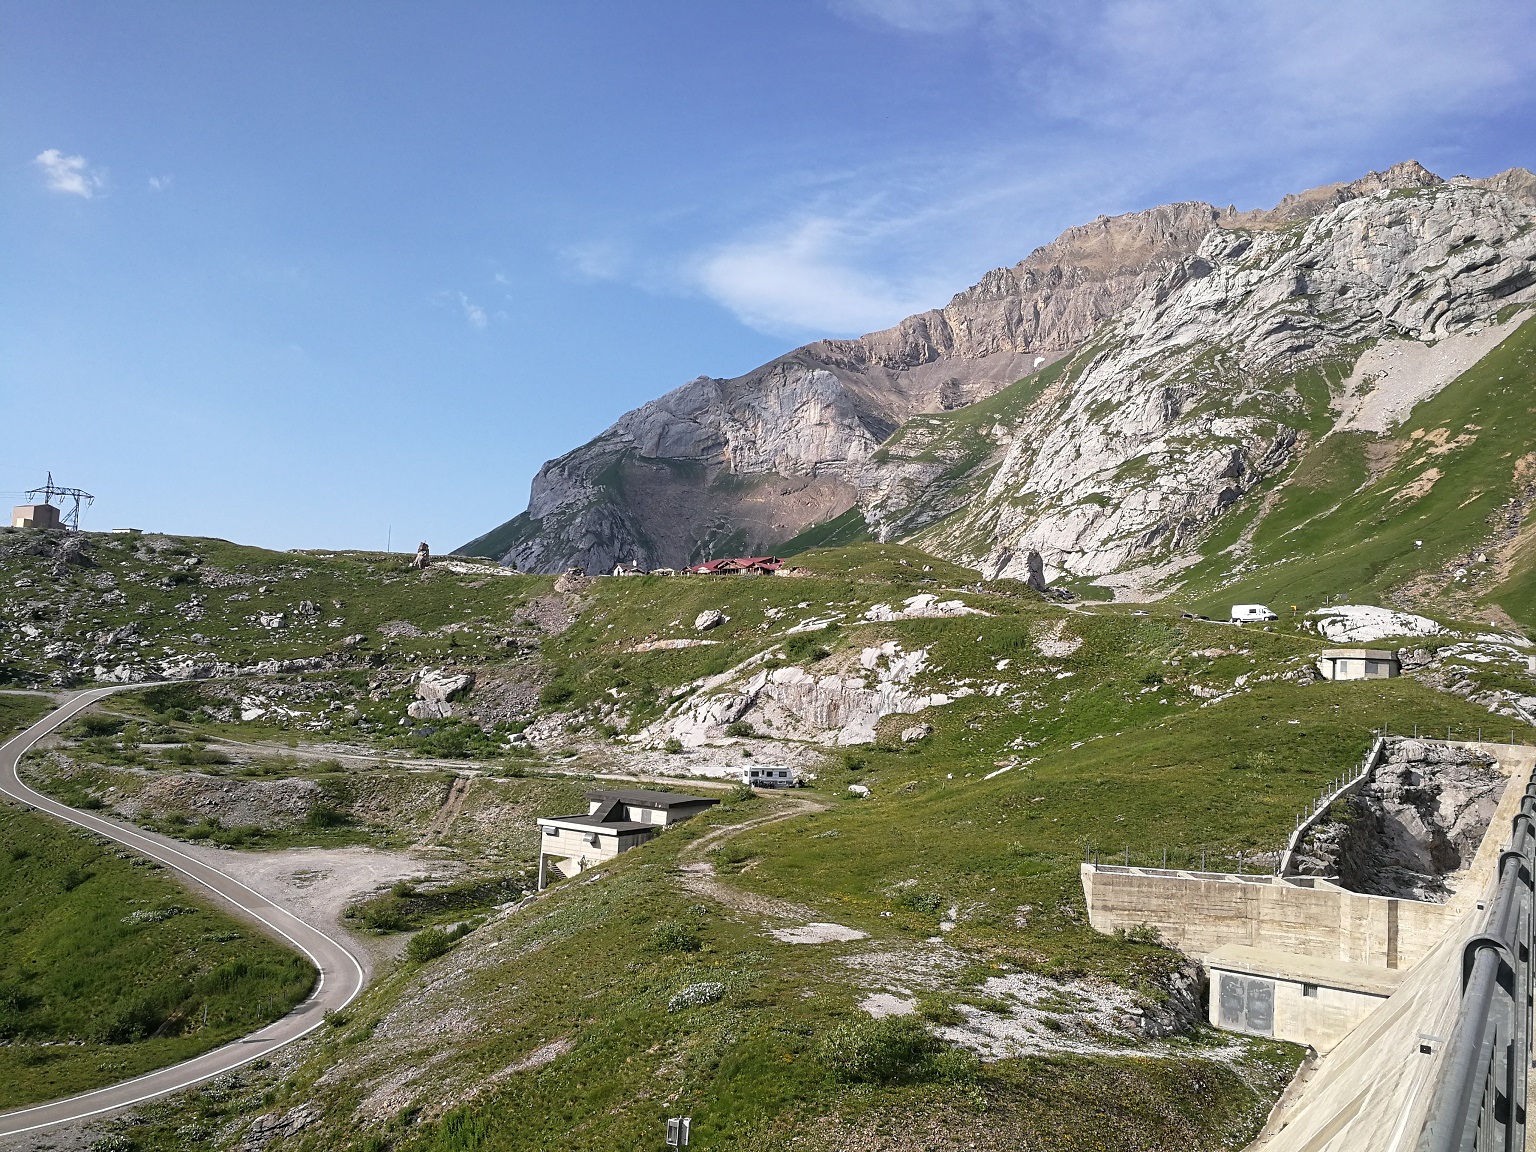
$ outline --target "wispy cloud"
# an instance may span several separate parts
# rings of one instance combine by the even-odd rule
[[[565,268],[578,279],[592,281],[612,281],[630,278],[632,271],[631,256],[626,246],[611,240],[589,240],[567,246],[559,250],[558,255]]]
[[[610,231],[624,237],[567,245],[558,256],[576,279],[625,282],[648,291],[700,293],[757,330],[797,339],[865,333],[942,303],[993,267],[1013,263],[1069,225],[1174,199],[1234,200],[1242,207],[1268,206],[1284,194],[1412,157],[1452,174],[1464,168],[1459,144],[1466,126],[1512,118],[1536,93],[1536,10],[1525,0],[1393,0],[1391,4],[1324,0],[1082,0],[1070,5],[1044,0],[824,0],[834,14],[876,36],[968,45],[965,115],[914,119],[856,146],[808,150],[770,170],[719,219],[690,218],[687,230],[640,219]],[[954,74],[929,75],[943,109]]]
[[[471,301],[465,293],[459,291],[457,298],[465,319],[473,328],[484,329],[488,323],[488,315],[485,309]]]
[[[174,184],[174,178],[171,174],[161,176],[150,176],[147,182],[149,187],[155,191],[165,191],[170,189]]]
[[[1525,47],[1536,39],[1536,9],[1506,0],[1400,0],[1390,6],[1297,0],[1281,5],[1238,0],[1087,0],[1071,5],[1021,0],[827,0],[839,16],[906,36],[970,36],[983,49],[991,71],[978,77],[978,106],[1007,107],[1005,132],[985,116],[945,138],[913,137],[901,162],[855,168],[819,184],[808,172],[785,173],[784,186],[808,188],[805,202],[698,253],[690,265],[695,286],[755,328],[777,333],[849,333],[887,326],[910,312],[938,305],[988,266],[1013,262],[1068,224],[1173,198],[1216,197],[1237,187],[1255,188],[1260,197],[1355,175],[1456,137],[1448,126],[1528,100],[1536,67]],[[882,191],[873,215],[870,188]]]
[[[858,237],[852,221],[813,216],[790,222],[752,238],[729,242],[696,258],[693,275],[701,291],[724,305],[749,326],[771,334],[795,335],[807,332],[860,333],[888,325],[892,318],[923,310],[941,298],[942,287],[931,278],[893,278],[860,267],[859,250],[869,244],[869,236]]]
[[[47,185],[50,190],[89,199],[105,188],[105,172],[90,168],[85,157],[78,155],[66,155],[58,149],[47,149],[36,156],[32,162],[43,171]]]

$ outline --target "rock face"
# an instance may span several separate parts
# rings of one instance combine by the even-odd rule
[[[691,701],[649,728],[639,739],[653,744],[676,738],[686,747],[698,747],[723,737],[726,725],[750,716],[755,728],[779,738],[802,739],[825,744],[847,746],[874,742],[879,719],[892,714],[910,714],[947,703],[973,690],[964,687],[948,693],[924,692],[913,685],[928,663],[925,649],[904,652],[894,640],[879,647],[861,650],[858,670],[817,676],[805,668],[795,666],[760,670],[722,679],[714,693]]]
[[[1199,203],[1170,205],[1074,227],[1015,266],[995,270],[946,305],[857,340],[819,341],[734,380],[701,377],[623,417],[601,436],[540,469],[527,512],[460,549],[538,572],[609,570],[619,558],[650,566],[679,566],[717,551],[761,551],[847,513],[882,540],[911,537],[989,575],[1028,576],[1027,554],[1040,551],[1048,571],[1096,577],[1176,550],[1262,478],[1287,465],[1303,421],[1297,374],[1311,364],[1358,355],[1362,342],[1392,337],[1428,341],[1487,325],[1504,305],[1531,298],[1536,279],[1536,177],[1517,169],[1483,181],[1442,179],[1409,162],[1355,181],[1287,197],[1271,210],[1246,212]]]
[[[1455,874],[1469,865],[1479,848],[1508,781],[1491,757],[1474,751],[1425,740],[1399,739],[1392,741],[1386,758],[1352,803],[1349,819],[1323,825],[1307,844],[1304,874],[1337,876],[1343,885],[1356,891],[1394,897],[1442,902],[1455,890]]]
[[[423,720],[448,718],[455,714],[452,702],[473,687],[475,678],[472,673],[455,673],[437,669],[424,669],[415,687],[416,699],[408,705],[407,712],[410,717]]]

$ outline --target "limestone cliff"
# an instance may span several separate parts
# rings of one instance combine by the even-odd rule
[[[1034,510],[1078,496],[1089,465],[1061,459],[1064,438],[1020,438],[986,410],[1001,401],[1012,418],[1024,418],[1018,397],[997,396],[1020,378],[1055,379],[1040,371],[1085,348],[1092,335],[1120,317],[1119,358],[1075,366],[1064,384],[1024,405],[1038,416],[1037,400],[1081,432],[1126,449],[1125,427],[1100,420],[1106,403],[1155,439],[1157,406],[1128,382],[1133,359],[1180,337],[1195,341],[1225,306],[1208,302],[1189,316],[1174,312],[1201,294],[1189,285],[1216,277],[1204,291],[1242,291],[1256,301],[1270,291],[1248,283],[1296,239],[1301,225],[1388,192],[1441,188],[1442,180],[1410,161],[1354,181],[1287,197],[1272,210],[1244,212],[1196,202],[1168,205],[1072,228],[1013,267],[996,269],[945,305],[859,339],[816,341],[736,379],[699,378],[627,414],[595,440],[545,465],[535,478],[527,511],[458,550],[498,558],[529,571],[606,570],[619,561],[676,566],[712,553],[765,551],[853,509],[880,536],[907,535],[948,516],[977,495],[978,470],[991,471],[986,508],[934,537],[934,546],[996,571],[1012,571],[1008,549],[1044,544],[1054,565],[1089,574],[1118,568],[1152,542],[1143,537],[1187,505],[1197,525],[1243,486],[1212,485],[1210,460],[1224,452],[1221,470],[1260,470],[1284,461],[1288,424],[1277,411],[1243,426],[1192,423],[1177,434],[1209,441],[1199,461],[1184,458],[1114,518],[1063,512],[1032,536],[1024,522]],[[1464,193],[1514,210],[1536,202],[1536,178],[1518,168],[1486,181],[1453,181]],[[1277,363],[1287,342],[1262,343],[1232,363],[1243,371]],[[1299,256],[1276,300],[1307,298],[1305,261]],[[966,436],[928,427],[928,416],[961,410]],[[1368,337],[1371,326],[1340,321],[1332,344]],[[1093,399],[1083,410],[1059,407],[1067,393]],[[1000,515],[997,502],[1016,489],[1016,515]],[[1125,457],[1159,467],[1157,454],[1138,450]],[[1239,345],[1253,333],[1221,332]],[[1335,304],[1350,312],[1363,297]],[[1393,243],[1417,243],[1406,232]]]
[[[865,504],[885,535],[907,535],[952,503],[955,513],[921,535],[928,548],[995,575],[1024,576],[1026,553],[1037,549],[1056,570],[1092,578],[1171,558],[1259,481],[1286,467],[1296,444],[1331,400],[1327,367],[1341,380],[1366,346],[1401,339],[1421,346],[1490,329],[1514,304],[1536,300],[1536,211],[1468,181],[1408,191],[1384,189],[1282,230],[1216,230],[1062,367],[987,426],[949,435],[978,455],[964,483],[927,480],[937,454],[930,443],[912,447],[913,430],[893,439],[880,472],[867,478]]]

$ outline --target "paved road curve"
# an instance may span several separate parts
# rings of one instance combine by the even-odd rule
[[[59,803],[23,784],[17,774],[18,759],[36,742],[94,702],[120,688],[84,691],[0,748],[0,793],[45,813],[111,839],[178,872],[193,887],[206,890],[241,916],[304,953],[321,973],[311,996],[285,1017],[252,1034],[190,1060],[118,1084],[49,1103],[0,1114],[0,1136],[15,1135],[108,1113],[203,1082],[268,1054],[322,1025],[325,1012],[342,1008],[360,993],[366,980],[363,964],[344,944],[307,923],[239,881],[183,852],[175,841]]]

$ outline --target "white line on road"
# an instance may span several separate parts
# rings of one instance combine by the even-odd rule
[[[16,1135],[117,1111],[210,1080],[290,1044],[323,1025],[326,1013],[344,1008],[360,993],[367,979],[359,958],[345,945],[232,876],[183,852],[166,839],[79,811],[39,793],[21,781],[17,769],[20,757],[42,738],[98,700],[128,685],[82,692],[0,748],[0,793],[45,813],[111,839],[175,870],[191,882],[265,926],[270,932],[297,947],[312,961],[320,977],[309,997],[286,1016],[249,1035],[184,1062],[76,1096],[0,1114],[0,1137]],[[349,977],[328,985],[327,972],[346,973],[350,965]]]

